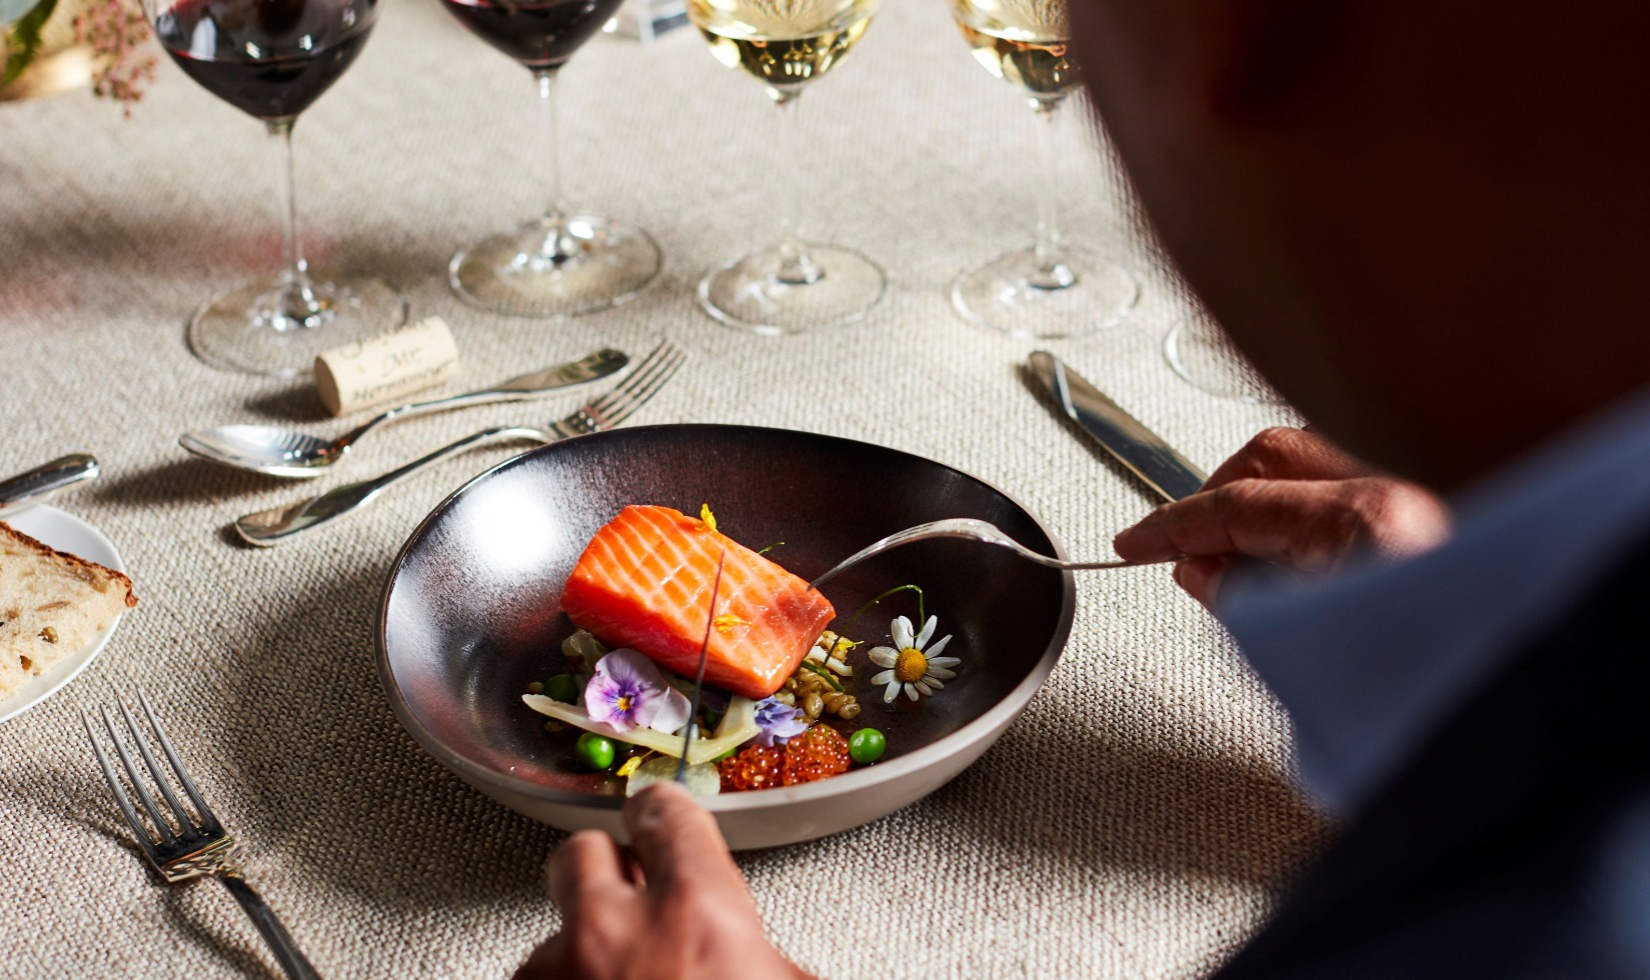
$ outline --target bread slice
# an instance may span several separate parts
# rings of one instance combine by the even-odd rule
[[[0,701],[13,695],[26,681],[54,663],[86,647],[126,609],[137,604],[129,578],[118,571],[57,551],[0,521]]]

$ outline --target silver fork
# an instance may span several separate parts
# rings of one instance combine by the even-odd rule
[[[647,355],[623,382],[578,410],[544,429],[524,426],[507,426],[483,430],[447,445],[374,479],[341,485],[324,494],[291,505],[245,515],[233,525],[241,538],[254,545],[269,547],[355,511],[370,502],[382,489],[431,463],[481,443],[505,439],[528,440],[547,444],[614,427],[647,401],[672,377],[688,355],[668,339]]]
[[[816,590],[821,584],[853,565],[894,548],[919,541],[937,538],[962,538],[1007,548],[1021,557],[1046,567],[1064,570],[1091,570],[1128,568],[1179,561],[1181,556],[1165,559],[1139,562],[1122,560],[1087,562],[1057,559],[1034,551],[1010,537],[998,527],[983,520],[962,518],[954,518],[925,523],[892,534],[853,554],[814,579],[807,588]]]
[[[122,739],[118,735],[107,707],[99,707],[104,729],[134,792],[152,822],[153,832],[145,826],[101,745],[88,712],[81,710],[86,732],[104,776],[146,856],[169,884],[207,874],[219,879],[241,905],[289,977],[305,980],[319,980],[319,976],[258,892],[245,880],[236,860],[235,842],[210,810],[180,760],[145,694],[138,692],[140,704],[179,783],[194,806],[195,817],[184,808],[123,698],[117,701],[128,735],[176,821],[170,823],[144,784]]]

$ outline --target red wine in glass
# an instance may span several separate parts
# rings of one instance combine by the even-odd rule
[[[295,117],[313,102],[355,61],[375,21],[350,0],[261,0],[252,4],[219,0],[185,0],[156,17],[155,35],[165,50],[190,77],[222,99],[256,117],[267,121]]]
[[[629,223],[564,208],[560,199],[557,126],[554,97],[555,78],[574,53],[609,21],[623,0],[442,0],[443,6],[470,31],[531,71],[542,109],[544,148],[537,156],[543,166],[550,204],[541,215],[456,252],[449,266],[449,283],[460,298],[487,311],[509,315],[560,318],[606,309],[635,297],[658,273],[662,260],[657,246],[645,232]]]
[[[283,150],[284,265],[281,272],[241,284],[214,297],[198,309],[189,322],[188,341],[195,354],[214,366],[262,375],[293,377],[308,373],[317,353],[339,344],[367,339],[403,324],[408,306],[397,289],[375,277],[310,271],[300,248],[293,188],[291,132],[297,117],[327,90],[356,59],[376,20],[380,0],[144,0],[145,12],[161,45],[186,74],[222,100],[263,121]]]
[[[507,0],[443,0],[444,6],[471,31],[511,58],[536,71],[557,69],[614,15],[623,0],[550,0],[546,2],[512,3]]]

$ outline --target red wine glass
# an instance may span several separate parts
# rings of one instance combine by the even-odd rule
[[[302,252],[295,205],[291,135],[296,119],[355,61],[376,20],[380,0],[145,0],[145,9],[161,45],[185,73],[221,99],[263,121],[283,152],[284,267],[279,273],[241,284],[208,300],[191,318],[187,339],[196,356],[217,367],[286,378],[307,373],[319,352],[341,343],[365,339],[403,324],[408,306],[400,292],[377,277],[309,269]]]
[[[567,208],[561,200],[555,94],[558,74],[574,52],[613,16],[622,0],[442,0],[444,6],[469,30],[529,70],[541,102],[545,143],[542,154],[549,203],[543,214],[457,252],[449,265],[449,283],[460,298],[487,311],[518,316],[565,317],[606,309],[631,299],[656,276],[662,263],[659,248],[643,230],[626,222]]]

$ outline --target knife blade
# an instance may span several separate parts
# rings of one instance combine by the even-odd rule
[[[57,459],[31,470],[0,482],[0,516],[17,512],[43,502],[55,493],[78,483],[95,478],[100,473],[96,458],[86,454],[73,454]]]
[[[1158,436],[1048,351],[1035,351],[1028,360],[1028,368],[1033,377],[1047,390],[1063,414],[1075,422],[1108,453],[1139,478],[1168,503],[1196,493],[1207,479],[1207,475],[1189,462]]]

